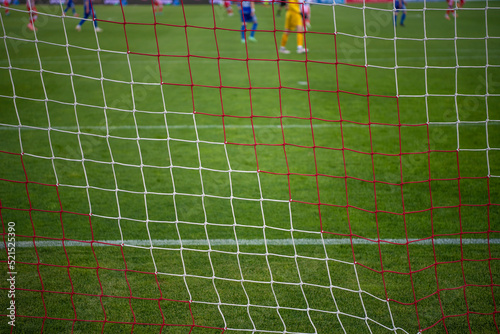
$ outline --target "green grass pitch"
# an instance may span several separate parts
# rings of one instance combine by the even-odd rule
[[[16,333],[223,333],[389,333],[498,333],[500,290],[500,94],[500,9],[491,2],[468,2],[456,20],[444,20],[445,3],[408,3],[406,27],[393,28],[391,4],[336,6],[312,5],[311,33],[306,34],[307,57],[295,53],[295,34],[289,36],[290,55],[277,54],[285,15],[275,16],[272,6],[255,5],[258,21],[257,43],[241,44],[239,15],[228,17],[222,7],[203,5],[168,7],[155,20],[150,6],[94,6],[103,32],[96,34],[88,21],[79,33],[74,29],[80,18],[61,18],[61,7],[38,5],[37,35],[27,29],[28,17],[23,6],[13,6],[8,17],[0,10],[0,152],[0,166],[0,210],[3,226],[3,241],[7,242],[7,222],[16,222]],[[7,256],[4,243],[0,251],[0,333],[8,333]],[[430,239],[426,242],[393,244],[368,240]],[[70,240],[108,242],[114,246],[76,242]]]

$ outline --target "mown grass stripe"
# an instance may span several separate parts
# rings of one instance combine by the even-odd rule
[[[325,245],[348,245],[350,244],[363,245],[375,244],[375,242],[364,239],[355,238],[351,241],[349,238],[329,239],[325,239],[301,238],[296,239],[240,239],[237,241],[234,239],[214,239],[210,240],[210,246],[232,246],[236,245],[261,246],[265,244],[275,246],[306,245],[320,245],[324,242]],[[457,238],[437,238],[433,240],[435,245],[459,245],[500,244],[500,239],[491,239],[469,238],[461,240]],[[181,242],[177,239],[151,239],[152,243],[154,247],[165,246],[180,246]],[[182,246],[208,246],[208,241],[205,239],[187,239],[182,241]],[[36,247],[53,247],[62,246],[62,241],[52,240],[36,240]],[[150,246],[149,240],[136,240],[124,240],[124,246]],[[64,242],[65,247],[80,246],[90,246],[92,241],[75,241],[69,240]],[[93,243],[94,246],[121,245],[121,240],[100,240]],[[409,242],[416,245],[432,245],[432,239],[409,239]],[[16,247],[24,248],[33,247],[33,241],[17,241]],[[388,243],[406,244],[406,239],[384,239]],[[6,246],[1,242],[0,249]]]
[[[137,129],[152,130],[162,130],[166,129],[166,125],[129,125],[103,126],[97,125],[95,126],[80,126],[80,130],[133,130]],[[257,125],[235,125],[228,124],[223,127],[226,129],[249,129],[253,128],[257,129],[274,128],[280,129],[282,126],[271,124],[267,125],[263,124]],[[222,124],[200,124],[195,127],[199,129],[221,129],[223,128]],[[196,126],[192,124],[183,124],[181,125],[168,125],[168,129],[192,129]],[[335,125],[340,126],[340,122],[331,122],[327,124],[312,123],[314,128],[327,128]],[[283,125],[283,128],[311,128],[311,124],[286,124],[288,125]],[[55,130],[76,131],[78,130],[76,126],[56,126],[50,129]],[[457,126],[457,122],[430,122],[429,125],[440,126]],[[0,131],[18,130],[19,126],[16,125],[8,126],[0,124]],[[461,125],[480,125],[484,126],[485,121],[480,121],[476,122],[461,122]],[[343,122],[342,126],[352,127],[367,126],[362,124]],[[28,126],[21,126],[22,130],[40,130],[36,128]],[[390,126],[392,125],[375,124],[371,124],[372,127],[381,126]],[[496,120],[491,120],[490,123],[496,123]]]

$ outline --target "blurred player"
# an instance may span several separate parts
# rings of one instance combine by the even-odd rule
[[[92,1],[93,0],[84,0],[84,16],[83,18],[75,28],[78,31],[80,31],[83,24],[89,17],[90,16],[92,16],[94,25],[96,32],[100,32],[103,30],[97,26],[97,21],[95,13],[93,8]]]
[[[27,0],[26,3],[27,10],[29,11],[30,18],[29,22],[27,26],[30,30],[34,31],[37,30],[34,24],[38,17],[37,12],[37,10],[35,4],[35,0]]]
[[[293,0],[288,2],[288,4],[285,21],[285,30],[282,36],[281,43],[279,51],[281,53],[288,54],[291,52],[285,48],[288,40],[289,32],[293,30],[297,30],[297,53],[304,53],[309,51],[303,47],[304,37],[304,30],[301,9],[302,4],[297,0]]]
[[[78,13],[76,13],[74,2],[73,0],[67,0],[66,7],[63,13],[63,16],[65,16],[69,8],[71,8],[73,16],[77,17],[79,16]]]
[[[284,6],[285,8],[286,4],[286,1],[284,0],[282,0],[280,3],[279,7],[277,11],[277,16],[279,17],[281,14],[281,12]]]
[[[402,16],[401,14],[400,25],[404,27],[404,23],[406,16],[406,4],[405,0],[395,0],[394,19],[394,24],[397,25],[397,20],[398,14],[401,10]]]
[[[446,11],[445,18],[448,20],[450,20],[450,16],[449,15],[450,13],[455,17],[459,16],[455,13],[454,6],[455,0],[447,0],[448,6],[448,10]],[[462,8],[465,3],[465,0],[459,0],[458,7],[461,8]]]
[[[9,6],[9,0],[5,0],[3,1],[3,5],[5,8],[5,14],[6,16],[10,15]]]
[[[308,29],[312,28],[311,27],[310,21],[311,11],[310,4],[310,0],[304,0],[303,3],[301,10],[302,8],[302,16],[305,24]]]
[[[255,13],[255,7],[254,2],[248,1],[242,1],[238,3],[238,5],[240,11],[242,24],[241,29],[241,43],[245,43],[247,26],[252,22],[252,26],[249,38],[248,39],[253,42],[257,42],[254,36],[258,25],[257,20]]]
[[[163,4],[162,0],[153,0],[153,10],[155,14],[163,14]]]
[[[225,8],[227,12],[228,16],[233,16],[233,10],[231,6],[231,1],[223,1],[223,5]]]

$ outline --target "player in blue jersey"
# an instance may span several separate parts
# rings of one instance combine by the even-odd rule
[[[81,29],[81,27],[90,16],[92,16],[94,24],[95,30],[96,32],[100,32],[103,30],[97,26],[97,19],[93,8],[92,1],[93,0],[84,0],[84,16],[80,23],[74,28],[78,31],[82,30]]]
[[[66,7],[66,8],[64,9],[63,16],[65,16],[69,8],[70,9],[71,7],[73,16],[77,17],[79,16],[78,13],[76,13],[74,2],[73,0],[67,0]]]
[[[402,16],[401,14],[400,25],[404,27],[404,23],[406,16],[406,1],[404,0],[395,0],[394,19],[394,24],[397,25],[397,20],[398,14],[401,10]]]
[[[257,20],[255,13],[255,9],[254,2],[250,1],[242,1],[237,4],[240,10],[242,24],[241,29],[241,42],[245,44],[246,36],[245,32],[248,30],[248,26],[251,22],[252,24],[250,35],[248,38],[249,41],[255,42],[257,41],[254,36],[258,25]]]

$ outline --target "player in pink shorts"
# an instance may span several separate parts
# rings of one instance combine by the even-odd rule
[[[448,10],[446,11],[445,18],[448,20],[450,20],[450,18],[449,14],[451,14],[455,17],[459,16],[455,13],[454,6],[455,0],[447,0],[448,6]],[[461,8],[462,8],[465,3],[465,0],[459,0],[458,7]]]
[[[233,16],[233,10],[231,6],[231,1],[223,1],[223,5],[225,8],[227,12],[228,16]]]
[[[26,3],[27,10],[29,11],[30,19],[28,25],[27,25],[29,29],[33,31],[37,30],[35,26],[34,27],[34,22],[36,21],[38,16],[37,14],[37,10],[35,4],[35,0],[27,0]]]
[[[3,5],[6,9],[5,10],[5,14],[6,16],[10,15],[9,6],[9,0],[5,0],[3,1]]]
[[[153,10],[155,14],[163,14],[163,2],[160,0],[153,0]]]

